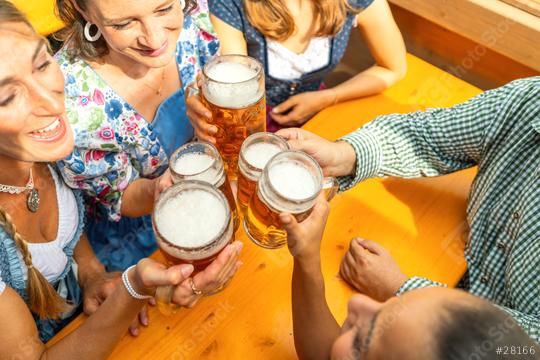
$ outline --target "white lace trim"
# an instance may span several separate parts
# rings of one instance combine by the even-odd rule
[[[268,67],[269,75],[274,78],[284,80],[294,80],[299,78],[304,74],[318,70],[328,65],[330,61],[330,50],[331,42],[329,37],[317,37],[312,38],[306,50],[302,53],[298,54],[290,50],[280,43],[274,40],[267,39],[268,61]]]

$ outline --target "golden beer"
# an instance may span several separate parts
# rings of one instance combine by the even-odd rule
[[[230,209],[226,198],[220,191],[206,182],[194,180],[184,180],[174,185],[163,192],[155,203],[152,219],[152,224],[158,245],[169,266],[188,263],[194,265],[194,273],[204,270],[218,255],[226,245],[234,241],[234,233]],[[178,311],[178,306],[172,304],[173,286],[159,286],[156,292],[156,297],[158,308],[164,315],[170,315]],[[225,285],[206,292],[205,295],[210,295],[220,291]]]
[[[204,181],[218,188],[225,196],[229,204],[231,210],[234,227],[235,232],[239,226],[239,220],[237,207],[230,183],[224,170],[224,165],[218,151],[214,145],[204,142],[190,142],[177,149],[171,156],[169,163],[173,184],[183,180],[199,180]]]
[[[248,205],[251,198],[255,192],[256,188],[257,182],[256,180],[252,180],[243,175],[241,169],[238,174],[238,181],[237,196],[238,204],[241,212],[245,217]]]
[[[229,179],[236,180],[238,173],[238,158],[241,146],[244,140],[250,135],[257,132],[266,131],[266,110],[264,76],[262,65],[256,60],[247,56],[239,55],[225,55],[214,58],[203,68],[202,100],[213,116],[209,122],[216,126],[218,130],[214,136],[216,140],[216,145],[222,156]]]
[[[228,244],[234,241],[234,234],[230,210],[227,199],[222,193],[206,182],[194,180],[188,180],[179,182],[163,192],[157,201],[154,210],[152,222],[157,241],[160,249],[170,265],[185,263],[193,264],[196,272],[202,270],[215,259],[221,250]]]
[[[284,212],[293,214],[299,222],[304,220],[309,214],[318,195],[322,191],[323,179],[322,170],[316,161],[305,153],[297,151],[284,151],[274,156],[265,167],[257,185],[256,192],[251,198],[244,221],[244,227],[247,234],[257,245],[267,248],[273,249],[281,247],[287,243],[287,233],[282,228],[279,221],[279,213]]]
[[[238,178],[238,184],[237,199],[241,212],[245,215],[250,200],[255,191],[256,185],[263,170],[270,159],[279,152],[290,149],[288,143],[281,137],[271,133],[261,132],[249,136],[242,145],[239,156],[238,165],[239,169]]]

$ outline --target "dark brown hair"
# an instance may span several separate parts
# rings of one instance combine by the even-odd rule
[[[66,26],[64,29],[55,34],[55,38],[64,42],[69,43],[69,54],[71,58],[82,58],[86,60],[95,60],[107,54],[109,50],[106,42],[103,37],[94,42],[87,41],[84,35],[84,29],[86,21],[76,8],[75,4],[84,11],[86,11],[89,0],[56,0],[56,8],[57,16],[63,21]],[[197,0],[186,0],[186,4],[185,13],[189,13],[198,7]]]
[[[439,325],[431,330],[434,336],[434,359],[443,360],[493,359],[496,349],[512,347],[540,352],[540,347],[529,337],[512,317],[501,309],[483,300],[472,304],[450,303],[441,305],[443,312]],[[517,355],[507,354],[496,355],[497,359],[506,360],[515,359]]]
[[[266,37],[279,41],[283,41],[293,35],[296,30],[294,20],[289,12],[284,0],[245,0],[245,9],[248,19],[253,27],[254,27]],[[335,36],[344,25],[348,12],[357,13],[361,10],[350,6],[347,0],[312,0],[312,4],[314,13],[314,20],[317,25],[315,36]]]

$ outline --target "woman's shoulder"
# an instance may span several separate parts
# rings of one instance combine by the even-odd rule
[[[67,118],[74,132],[76,147],[91,149],[117,149],[118,145],[115,133],[114,120],[121,117],[130,105],[124,104],[124,102],[84,60],[71,58],[67,49],[61,49],[55,56],[64,74],[65,80],[65,101]]]
[[[198,41],[209,42],[214,42],[218,41],[217,36],[215,32],[209,19],[209,14],[201,12],[196,15],[186,15],[184,19],[184,23],[182,31],[180,34],[178,41],[179,44],[184,44],[189,42],[193,45],[197,44]]]
[[[209,9],[210,13],[216,16],[227,23],[237,28],[241,28],[246,21],[246,15],[243,3],[243,0],[208,0]]]
[[[364,9],[368,7],[372,4],[374,0],[348,0],[349,5],[355,8],[360,9]]]
[[[83,109],[92,101],[96,104],[101,106],[105,104],[105,89],[109,87],[98,74],[93,69],[87,62],[79,58],[73,58],[70,54],[68,49],[64,47],[59,52],[55,54],[55,58],[59,65],[64,75],[65,81],[65,93],[67,110],[74,110],[70,107],[75,107]],[[80,101],[70,101],[76,99]]]
[[[59,65],[65,79],[66,95],[68,96],[77,94],[82,90],[82,86],[84,83],[83,79],[92,78],[88,64],[82,59],[77,57],[73,57],[70,52],[68,47],[64,46],[53,56]]]
[[[186,17],[189,17],[196,26],[202,30],[214,35],[214,30],[212,24],[210,20],[208,4],[207,0],[197,0],[197,7],[190,12]]]
[[[212,28],[209,29],[196,20],[190,16],[186,16],[184,22],[184,27],[178,40],[177,46],[176,59],[179,67],[181,79],[184,88],[195,81],[197,75],[208,60],[214,56],[219,51],[219,41]]]
[[[243,2],[246,0],[209,0],[207,1],[210,12],[213,12],[214,8],[219,7],[225,7],[229,8],[232,7],[240,9],[244,9]]]

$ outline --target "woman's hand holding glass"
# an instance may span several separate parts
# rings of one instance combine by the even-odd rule
[[[195,87],[191,85],[188,88],[186,98],[186,113],[194,129],[196,137],[201,140],[216,144],[216,141],[214,137],[218,130],[216,126],[212,125],[208,122],[211,118],[212,114],[208,108],[202,103],[200,93],[196,89],[200,88],[201,84],[200,78],[198,81],[199,86]]]
[[[244,245],[239,241],[235,242],[225,247],[214,261],[203,270],[198,272],[191,278],[186,279],[175,288],[171,299],[174,304],[190,308],[194,306],[201,297],[227,285],[243,263],[239,260],[239,255]],[[199,290],[200,294],[195,293],[194,288]]]
[[[154,191],[154,202],[158,199],[161,193],[173,185],[173,182],[171,173],[169,169],[167,169],[162,175],[157,178],[156,177],[153,181]]]
[[[239,255],[243,246],[242,242],[237,241],[228,245],[223,249],[215,260],[203,270],[198,272],[191,278],[194,269],[193,265],[189,264],[174,265],[169,267],[159,262],[149,259],[144,259],[139,262],[132,274],[133,284],[137,292],[141,294],[154,296],[158,287],[172,287],[170,299],[171,303],[183,307],[192,308],[201,297],[227,284],[242,264],[239,260]],[[200,293],[193,290],[198,289]]]

